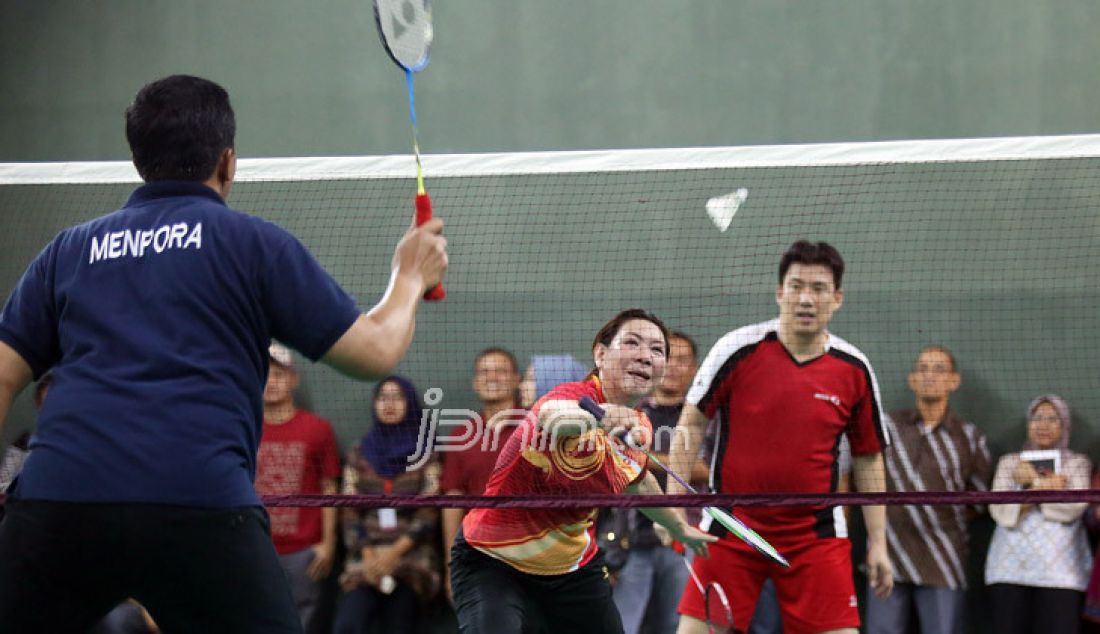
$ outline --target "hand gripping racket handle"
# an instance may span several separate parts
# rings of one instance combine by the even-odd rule
[[[607,432],[614,438],[625,444],[630,448],[644,452],[647,456],[651,456],[645,445],[638,442],[628,429],[618,429]],[[589,413],[598,421],[602,421],[607,412],[601,407],[589,396],[585,396],[578,400],[578,405]],[[665,466],[658,463],[663,469]]]
[[[415,221],[417,226],[423,225],[432,218],[432,205],[430,197],[427,193],[416,194],[415,203],[416,216]],[[440,301],[444,299],[446,295],[445,289],[442,284],[438,284],[426,291],[423,297],[426,301]]]
[[[750,545],[764,555],[783,566],[789,568],[790,564],[780,553],[765,540],[735,517],[726,512],[715,507],[703,507],[703,512],[707,514],[733,534]],[[659,467],[688,491],[693,494],[699,494],[695,488],[646,449],[643,447],[638,449],[644,452],[648,459]],[[579,406],[594,416],[598,421],[602,420],[606,412],[590,396],[584,396],[578,402]],[[630,443],[628,438],[625,442]]]
[[[642,448],[640,449],[646,453],[647,457],[658,465],[663,470],[692,494],[697,494],[698,491],[649,452]],[[578,402],[579,406],[594,416],[599,421],[603,419],[605,412],[590,396],[584,396]]]
[[[578,405],[595,417],[597,421],[602,421],[602,420],[606,413],[604,409],[599,406],[590,396],[584,396],[578,401]]]

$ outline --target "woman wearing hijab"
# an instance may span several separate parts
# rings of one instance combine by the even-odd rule
[[[1001,634],[1029,633],[1056,634],[1078,632],[1083,601],[1092,563],[1082,519],[1087,503],[991,504],[990,513],[997,524],[989,549],[985,574],[992,605],[993,630]],[[1069,407],[1063,399],[1054,395],[1044,395],[1033,400],[1027,410],[1027,441],[1023,447],[1024,452],[1005,455],[998,461],[993,490],[1055,490],[1088,488],[1091,468],[1088,457],[1068,450],[1071,422]],[[1036,450],[1048,452],[1049,457],[1026,454]]]
[[[344,591],[338,607],[334,631],[338,634],[355,634],[368,631],[373,622],[385,633],[418,632],[423,629],[419,618],[423,604],[436,596],[440,585],[439,556],[434,547],[438,514],[435,509],[382,508],[378,509],[346,509],[343,520],[344,541],[350,557],[340,581]],[[344,494],[431,495],[438,493],[439,465],[433,459],[417,470],[408,471],[408,456],[416,454],[422,412],[415,386],[402,376],[388,376],[375,387],[373,403],[373,423],[371,429],[350,455],[344,473]]]

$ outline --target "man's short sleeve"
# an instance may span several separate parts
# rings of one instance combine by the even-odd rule
[[[872,370],[868,364],[858,370],[861,374],[864,387],[858,404],[854,409],[847,430],[852,456],[864,456],[882,452],[889,444],[889,438],[883,417],[877,384]]]
[[[721,404],[729,399],[730,382],[727,380],[731,369],[730,358],[732,357],[728,339],[722,338],[708,353],[695,376],[693,383],[686,398],[687,402],[698,408],[707,419],[713,418]]]
[[[344,291],[328,272],[324,270],[304,245],[296,238],[284,232],[286,238],[281,247],[273,252],[266,263],[264,286],[264,307],[269,320],[272,337],[296,349],[312,361],[318,361],[352,325],[360,314],[353,298]]]
[[[35,380],[46,372],[60,359],[60,348],[57,323],[57,314],[53,292],[55,239],[32,262],[16,286],[0,314],[0,339],[12,347],[31,367]]]

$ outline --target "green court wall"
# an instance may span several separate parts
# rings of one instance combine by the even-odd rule
[[[431,64],[417,79],[423,148],[435,153],[594,148],[711,146],[803,142],[1079,133],[1100,131],[1100,5],[1088,0],[832,0],[757,0],[670,2],[666,0],[454,0],[434,3],[436,40]],[[207,76],[229,87],[239,115],[239,151],[243,157],[408,153],[410,144],[403,79],[379,46],[369,2],[342,0],[112,0],[107,2],[0,0],[0,161],[125,159],[121,113],[138,88],[155,77],[182,72]]]

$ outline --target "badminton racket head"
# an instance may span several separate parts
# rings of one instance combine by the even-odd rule
[[[710,634],[732,634],[739,631],[734,628],[733,612],[728,599],[722,587],[717,582],[712,582],[706,585],[704,596],[707,622]]]
[[[407,71],[416,72],[428,65],[430,45],[433,37],[430,0],[374,0],[374,13],[380,37],[385,49],[394,62]]]

